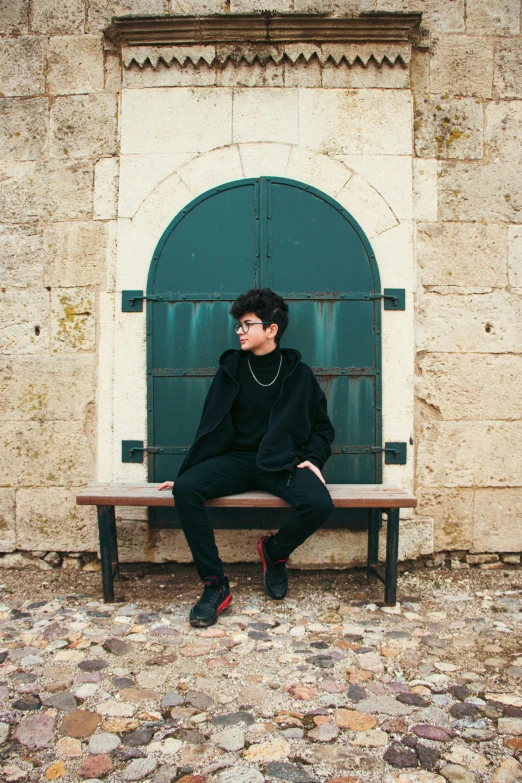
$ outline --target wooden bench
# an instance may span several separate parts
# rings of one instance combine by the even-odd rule
[[[367,508],[385,512],[387,516],[387,530],[386,557],[384,571],[378,563],[380,515],[371,513],[368,528],[367,572],[368,577],[376,575],[385,586],[384,604],[396,605],[398,558],[399,509],[418,505],[415,496],[395,486],[383,485],[327,484],[335,508]],[[77,505],[97,505],[103,592],[104,602],[114,602],[114,588],[113,579],[118,577],[119,564],[115,515],[115,506],[174,506],[174,498],[170,490],[157,491],[157,483],[91,483],[76,496]],[[252,491],[208,500],[206,506],[242,508],[249,507],[274,508],[289,507],[288,503],[264,491]]]

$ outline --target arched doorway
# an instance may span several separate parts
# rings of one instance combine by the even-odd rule
[[[381,430],[381,299],[378,269],[372,249],[360,226],[342,206],[323,193],[303,183],[276,177],[232,181],[206,192],[186,206],[171,222],[156,247],[150,268],[147,298],[148,445],[153,448],[148,457],[149,481],[174,480],[197,427],[206,392],[217,367],[218,356],[227,348],[238,346],[228,311],[231,301],[248,288],[270,286],[289,302],[291,322],[281,344],[300,349],[304,361],[311,365],[328,398],[329,412],[338,434],[325,470],[326,481],[344,483],[380,483],[382,479]],[[253,527],[275,525],[282,512],[253,510],[238,511],[238,522]],[[367,523],[368,511],[335,511],[330,524]],[[175,509],[150,509],[153,526],[177,526]],[[224,510],[211,509],[217,526]],[[230,526],[231,509],[225,511]]]

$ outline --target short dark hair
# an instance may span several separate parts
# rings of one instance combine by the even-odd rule
[[[278,325],[278,330],[274,340],[279,343],[288,325],[289,318],[288,311],[288,306],[282,297],[269,288],[265,288],[259,289],[253,288],[242,294],[233,302],[229,311],[233,318],[239,320],[245,313],[255,313],[259,320],[264,322],[268,325],[272,323]],[[265,324],[262,329],[266,330]]]

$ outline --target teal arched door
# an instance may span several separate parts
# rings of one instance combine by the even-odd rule
[[[196,430],[205,396],[217,367],[219,355],[227,348],[239,346],[228,311],[232,300],[249,288],[269,286],[288,301],[291,321],[281,345],[298,348],[316,375],[327,396],[329,411],[337,433],[332,455],[325,468],[326,481],[342,483],[380,483],[382,479],[381,429],[380,284],[376,261],[366,236],[351,215],[330,197],[305,184],[281,178],[271,177],[231,182],[207,192],[186,206],[173,220],[157,245],[151,265],[147,293],[148,393],[148,446],[155,447],[148,457],[149,481],[174,480]],[[277,523],[277,512],[248,511],[240,511],[241,521],[253,526]],[[152,509],[152,525],[177,525],[174,509]],[[336,511],[338,524],[367,521],[367,511]],[[219,525],[219,509],[211,510]],[[226,509],[228,524],[232,512]]]

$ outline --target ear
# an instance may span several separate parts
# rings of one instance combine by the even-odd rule
[[[270,338],[274,338],[277,334],[278,330],[278,325],[276,324],[270,324],[270,325],[267,330],[267,333]]]

